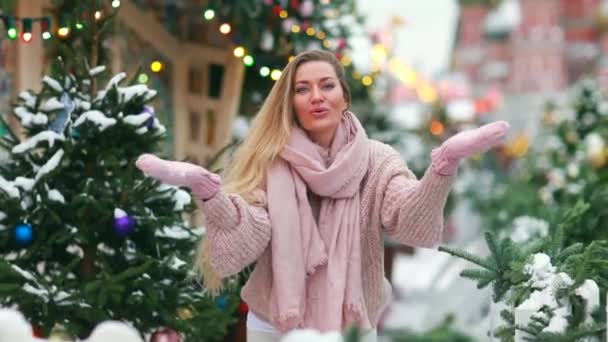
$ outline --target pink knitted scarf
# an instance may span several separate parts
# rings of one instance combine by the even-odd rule
[[[346,112],[337,130],[329,153],[336,158],[327,168],[317,145],[311,141],[302,129],[294,126],[288,142],[275,162],[271,166],[267,175],[267,192],[269,215],[272,228],[271,242],[273,279],[271,295],[271,323],[280,330],[284,332],[297,328],[314,328],[322,331],[343,329],[352,323],[364,328],[370,328],[362,290],[360,231],[360,184],[367,171],[369,160],[369,148],[366,133],[353,113]],[[322,197],[318,225],[315,219],[307,195],[307,189]],[[321,289],[319,298],[312,298],[306,294],[312,277]]]

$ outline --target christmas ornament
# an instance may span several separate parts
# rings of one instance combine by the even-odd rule
[[[270,51],[273,49],[274,45],[274,37],[270,30],[267,29],[263,32],[260,43],[260,48],[265,51]]]
[[[185,320],[191,319],[193,316],[192,310],[188,308],[180,308],[177,310],[177,314],[180,319]]]
[[[223,311],[228,307],[229,301],[227,297],[228,296],[221,296],[217,298],[216,303],[220,309],[221,310]]]
[[[114,229],[116,234],[121,237],[125,237],[132,233],[134,229],[135,225],[135,220],[124,211],[118,208],[115,208],[114,213]]]
[[[41,338],[43,338],[42,329],[39,327],[34,326],[33,328],[32,326],[33,333],[32,333],[34,337]]]
[[[29,224],[24,223],[16,226],[13,233],[14,235],[14,239],[18,245],[23,246],[25,246],[31,243],[34,239],[34,234],[33,227]]]
[[[283,32],[288,34],[291,32],[292,28],[296,23],[296,21],[295,19],[290,17],[290,18],[285,19],[282,24],[282,26]]]
[[[239,306],[239,313],[243,314],[244,315],[248,313],[249,309],[247,303],[243,301]]]
[[[606,163],[606,156],[605,149],[606,151],[605,143],[603,139],[599,134],[595,133],[591,133],[585,138],[586,152],[588,160],[589,160],[594,168],[599,168],[603,167]]]
[[[274,6],[272,11],[274,16],[279,16],[280,12],[283,10],[281,6],[280,5],[276,5]]]
[[[73,339],[69,334],[64,326],[60,325],[55,325],[52,329],[50,333],[48,338],[49,342],[69,342],[73,341]]]
[[[313,14],[314,10],[314,5],[312,1],[313,0],[304,0],[304,2],[302,2],[300,8],[300,12],[301,16],[306,18],[310,17]]]
[[[180,342],[182,341],[182,337],[174,330],[169,328],[162,328],[157,330],[151,335],[150,342]]]
[[[32,328],[21,313],[12,309],[0,309],[0,333],[0,341],[31,341]]]
[[[146,113],[150,114],[150,118],[147,120],[146,121],[146,127],[149,129],[153,129],[155,126],[155,111],[154,107],[145,105],[147,106],[144,106],[142,113]]]
[[[63,133],[64,130],[71,117],[71,113],[75,110],[75,104],[73,100],[72,100],[67,92],[63,92],[60,98],[60,102],[63,104],[63,109],[57,113],[54,119],[50,125],[50,129],[57,133]]]
[[[116,321],[107,321],[100,324],[95,328],[86,342],[106,342],[110,341],[133,342],[143,342],[139,334],[135,329],[124,323]]]

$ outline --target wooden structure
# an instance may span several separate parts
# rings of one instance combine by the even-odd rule
[[[147,11],[138,7],[132,1],[122,1],[118,16],[119,28],[128,30],[150,46],[171,68],[167,68],[170,88],[165,90],[170,93],[171,101],[170,116],[173,121],[168,125],[173,127],[172,134],[174,138],[172,148],[175,159],[183,159],[202,164],[231,140],[232,123],[238,111],[245,68],[239,58],[234,57],[230,45],[225,43],[223,47],[215,47],[198,42],[185,41],[168,32],[159,20],[154,10]],[[15,40],[14,87],[16,92],[13,96],[26,89],[38,90],[46,64],[39,25],[34,25],[33,30],[34,39],[29,43]],[[17,1],[16,15],[22,17],[42,16],[50,6],[50,0]],[[124,68],[126,63],[120,52],[122,36],[118,35],[112,40],[112,72],[129,71]]]

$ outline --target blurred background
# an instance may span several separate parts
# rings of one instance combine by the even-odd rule
[[[141,0],[90,1],[96,9],[86,16],[59,11],[68,1],[0,0],[0,115],[0,136],[27,139],[21,116],[12,114],[22,90],[41,91],[43,76],[52,72],[52,61],[87,32],[86,25],[112,17],[112,31],[101,43],[100,57],[112,74],[125,71],[133,83],[155,89],[154,115],[166,129],[158,154],[168,158],[190,161],[218,171],[247,132],[248,125],[289,59],[300,52],[314,48],[331,50],[344,65],[353,94],[353,111],[361,120],[370,136],[396,147],[419,178],[430,163],[430,150],[455,133],[496,120],[507,120],[512,127],[504,144],[462,163],[455,187],[446,206],[444,239],[441,250],[421,249],[385,241],[385,271],[393,287],[393,298],[380,323],[381,338],[406,341],[510,341],[526,334],[540,340],[557,336],[574,341],[579,335],[605,339],[606,276],[608,201],[606,186],[608,53],[608,0],[428,0],[424,1],[356,0]],[[227,329],[216,334],[216,340],[242,341],[247,305],[238,301],[225,310]],[[12,159],[12,151],[0,148],[0,165]],[[194,213],[189,222],[196,227],[204,226],[203,218]],[[551,260],[543,268],[535,263],[541,254]],[[244,272],[236,283],[240,287],[248,275]],[[40,337],[52,336],[50,327]],[[52,328],[53,317],[43,319]],[[534,281],[545,278],[545,286]]]

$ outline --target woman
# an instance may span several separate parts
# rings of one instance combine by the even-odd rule
[[[142,155],[135,164],[146,174],[171,184],[189,187],[202,201],[201,208],[207,219],[207,237],[197,259],[207,287],[216,288],[212,280],[235,274],[251,263],[257,263],[241,294],[250,309],[247,323],[248,341],[278,341],[285,332],[298,328],[312,328],[323,331],[344,329],[356,324],[366,333],[365,340],[375,341],[379,315],[389,299],[391,290],[383,271],[383,233],[400,242],[412,246],[433,247],[441,237],[444,205],[460,159],[487,150],[498,142],[508,131],[507,122],[498,122],[457,134],[432,151],[432,163],[421,180],[417,180],[394,149],[380,142],[369,139],[356,117],[348,110],[351,98],[342,66],[332,53],[315,50],[301,53],[287,65],[253,122],[249,134],[226,169],[225,184],[222,190],[220,177],[196,165],[159,159],[152,155]]]

